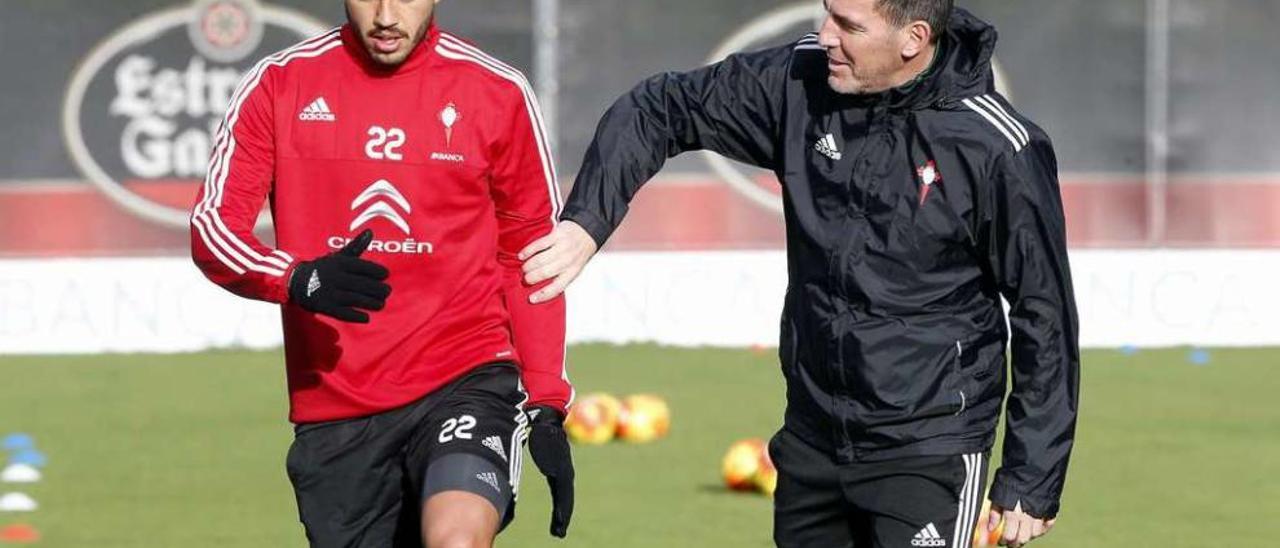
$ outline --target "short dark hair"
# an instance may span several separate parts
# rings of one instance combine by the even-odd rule
[[[877,8],[884,17],[893,25],[900,28],[918,20],[922,20],[929,24],[932,30],[932,36],[931,40],[935,42],[946,32],[953,7],[953,0],[877,0]]]

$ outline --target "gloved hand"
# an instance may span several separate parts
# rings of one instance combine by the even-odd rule
[[[373,239],[373,232],[367,228],[340,250],[310,261],[301,262],[295,267],[289,282],[289,300],[307,310],[326,315],[346,322],[369,323],[369,314],[358,309],[374,311],[382,310],[391,289],[384,281],[390,273],[384,266],[359,258]]]
[[[530,420],[530,430],[528,442],[529,451],[538,469],[547,479],[551,494],[553,508],[549,534],[563,539],[566,536],[574,505],[574,470],[569,443],[563,427],[564,417],[555,409],[544,406],[534,406],[528,413]]]

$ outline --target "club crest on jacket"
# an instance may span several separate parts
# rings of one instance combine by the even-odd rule
[[[942,182],[942,178],[934,161],[930,160],[923,165],[917,168],[917,174],[919,178],[920,186],[919,205],[923,206],[933,186],[937,183]]]

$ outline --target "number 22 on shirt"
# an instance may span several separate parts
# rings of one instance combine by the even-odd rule
[[[376,125],[370,127],[366,134],[370,137],[365,146],[365,153],[369,158],[377,160],[384,160],[401,161],[403,157],[399,150],[404,144],[406,140],[406,133],[401,128],[384,128]]]

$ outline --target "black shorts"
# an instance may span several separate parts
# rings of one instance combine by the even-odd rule
[[[497,507],[504,528],[513,517],[526,422],[522,407],[526,398],[516,366],[504,363],[483,366],[410,405],[367,417],[298,425],[287,459],[287,471],[295,490],[300,518],[312,546],[421,547],[421,506],[428,496],[442,491],[461,490],[484,496]]]
[[[837,464],[830,455],[816,449],[784,429],[770,440],[769,451],[779,473],[775,500],[774,540],[778,547],[851,548],[906,547],[929,548],[966,548],[970,547],[984,496],[987,454],[899,458],[886,461]]]

